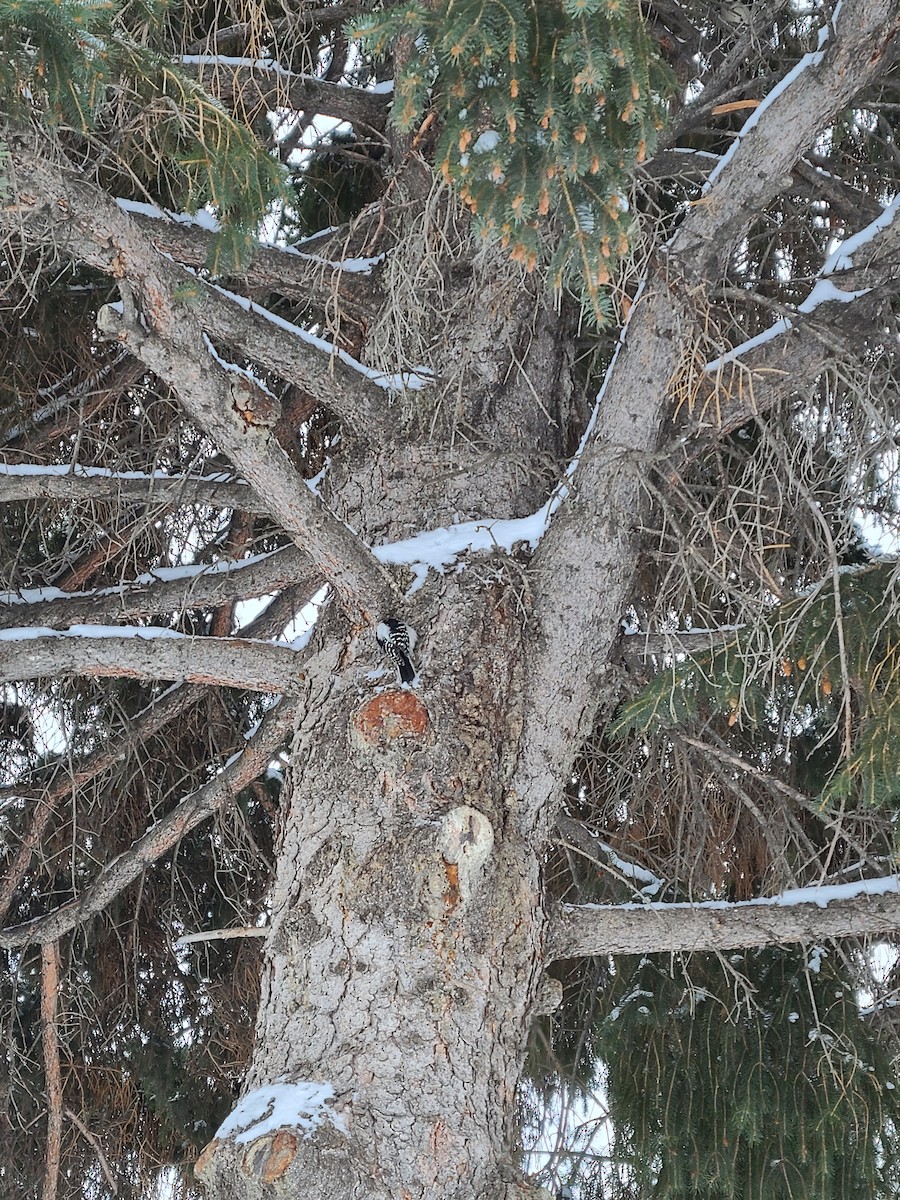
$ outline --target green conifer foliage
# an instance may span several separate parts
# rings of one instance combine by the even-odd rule
[[[600,1165],[582,1195],[594,1200],[638,1196],[645,1200],[853,1200],[864,1197],[895,1195],[900,1176],[900,1100],[888,1054],[859,1013],[856,996],[835,951],[768,948],[720,959],[714,955],[692,955],[674,972],[669,955],[617,960],[620,974],[604,996],[606,1008],[600,1035],[610,1109],[615,1115],[611,1165]],[[742,977],[753,979],[745,991]]]
[[[436,4],[404,4],[367,16],[354,27],[369,52],[395,55],[394,123],[403,131],[412,131],[432,102],[441,126],[435,163],[476,217],[482,236],[498,241],[530,270],[549,257],[549,277],[553,288],[574,287],[595,319],[602,323],[607,311],[604,294],[617,258],[628,249],[629,218],[623,194],[628,174],[651,152],[663,119],[663,99],[669,89],[670,76],[652,48],[638,6],[630,0],[550,0],[546,3],[449,0]]]
[[[610,729],[614,735],[689,722],[703,712],[727,712],[729,725],[743,723],[753,729],[777,728],[808,739],[811,732],[820,748],[833,739],[837,739],[836,770],[822,792],[825,803],[853,795],[869,806],[896,803],[900,773],[900,632],[894,607],[895,564],[888,561],[856,570],[846,569],[811,592],[776,606],[761,622],[735,631],[733,637],[716,649],[673,664],[655,676],[620,713]]]
[[[129,37],[116,0],[69,0],[51,5],[39,0],[0,0],[0,113],[11,126],[35,121],[50,131],[68,129],[80,134],[105,131],[116,104],[119,164],[146,184],[151,194],[163,193],[164,201],[190,212],[211,204],[222,226],[208,266],[215,271],[240,267],[269,205],[287,196],[285,172],[255,139],[251,132],[166,57]],[[166,5],[142,8],[142,15],[152,24],[162,21]]]

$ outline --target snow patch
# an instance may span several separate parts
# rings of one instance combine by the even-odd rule
[[[780,907],[792,907],[810,903],[824,910],[831,902],[849,900],[859,896],[879,896],[900,892],[900,876],[895,874],[850,883],[790,889],[771,897],[762,897],[751,900],[733,902],[727,901],[679,902],[653,902],[644,904],[629,902],[617,905],[592,904],[564,905],[565,911],[581,911],[589,909],[644,910],[732,910],[763,906]]]
[[[310,1081],[299,1081],[292,1083],[280,1082],[257,1088],[241,1098],[235,1108],[214,1133],[217,1139],[231,1138],[239,1144],[250,1142],[276,1130],[286,1127],[301,1132],[304,1137],[309,1138],[318,1126],[327,1122],[342,1132],[346,1132],[346,1124],[342,1114],[336,1112],[328,1103],[334,1099],[334,1090],[330,1084]]]

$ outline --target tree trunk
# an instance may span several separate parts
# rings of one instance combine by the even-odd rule
[[[462,573],[430,577],[402,613],[418,632],[420,683],[414,690],[384,685],[392,673],[372,681],[372,639],[347,642],[340,672],[312,677],[296,735],[265,959],[255,1052],[243,1100],[196,1165],[213,1198],[269,1196],[410,1200],[521,1196],[531,1193],[515,1160],[517,1094],[544,956],[540,842],[525,838],[520,799],[509,789],[518,760],[524,701],[528,591],[524,565],[505,555]],[[571,374],[562,319],[536,305],[534,296],[505,269],[472,281],[450,301],[456,318],[442,333],[431,363],[457,385],[464,360],[467,390],[447,391],[429,413],[413,393],[397,416],[410,431],[406,447],[391,446],[381,459],[345,454],[332,501],[346,520],[372,542],[486,513],[499,517],[524,516],[539,504],[547,462],[559,463],[571,422]],[[306,1108],[311,1127],[276,1114],[268,1127],[257,1119],[276,1098]],[[316,635],[325,645],[337,637],[324,617]],[[502,472],[496,465],[499,446],[505,450]],[[328,1085],[314,1094],[306,1084]]]
[[[296,1130],[210,1144],[197,1167],[213,1196],[272,1194],[264,1184],[292,1197],[499,1197],[517,1176],[509,1155],[514,1139],[516,1097],[531,1011],[543,959],[538,853],[520,837],[509,817],[508,783],[517,753],[522,697],[521,625],[512,590],[461,574],[429,590],[427,607],[435,616],[427,634],[433,653],[422,665],[422,691],[391,688],[373,693],[363,660],[339,676],[310,679],[309,701],[295,738],[290,803],[285,815],[249,1092],[282,1080],[323,1082],[333,1087],[332,1115],[304,1139]],[[451,673],[438,668],[454,658],[470,666]]]

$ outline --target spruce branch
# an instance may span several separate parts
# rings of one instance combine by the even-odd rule
[[[790,903],[773,899],[732,903],[631,905],[563,905],[552,922],[548,961],[603,954],[637,955],[655,953],[717,951],[804,941],[814,943],[836,938],[894,934],[900,926],[900,896],[896,877],[873,883],[886,885],[887,890],[866,893],[865,884],[859,885],[860,894],[823,901],[821,889],[810,888],[806,900],[801,889],[791,895]]]
[[[62,629],[74,624],[111,624],[116,621],[146,618],[162,613],[182,612],[210,607],[261,596],[292,585],[310,599],[323,584],[321,573],[313,567],[307,555],[294,546],[288,546],[270,554],[225,564],[218,562],[189,575],[172,579],[148,577],[82,593],[60,594],[43,599],[26,598],[11,603],[9,598],[0,609],[0,628],[32,628],[38,626]]]
[[[142,745],[179,718],[186,715],[209,694],[208,686],[183,682],[163,693],[130,721],[125,735],[121,740],[110,739],[98,750],[73,764],[62,764],[34,799],[34,810],[27,830],[20,840],[19,847],[0,884],[0,920],[4,919],[20,884],[52,818],[64,800],[122,760],[129,749]],[[300,588],[288,587],[242,631],[245,637],[267,639],[281,632],[309,597]],[[0,801],[14,799],[30,786],[26,783],[0,787]]]
[[[175,680],[263,692],[294,694],[302,687],[303,655],[290,648],[242,638],[195,637],[149,626],[118,632],[119,627],[83,625],[61,633],[32,628],[8,630],[0,645],[0,679],[13,681],[46,677],[84,676],[89,677],[121,677],[145,680]]]
[[[669,388],[691,359],[697,309],[719,277],[736,241],[754,217],[788,185],[792,167],[820,132],[857,94],[890,67],[900,39],[893,36],[900,18],[900,0],[845,0],[837,27],[820,54],[776,91],[771,102],[756,110],[727,163],[721,166],[703,200],[691,209],[660,259],[652,267],[620,337],[621,348],[608,369],[593,435],[583,452],[563,506],[556,515],[535,556],[535,651],[529,662],[533,693],[545,696],[545,704],[529,713],[524,739],[527,776],[540,779],[547,757],[564,764],[589,732],[596,710],[597,678],[606,672],[609,647],[619,626],[635,562],[634,518],[641,510],[641,477],[655,457],[661,428],[670,408]],[[576,671],[583,683],[572,686]]]
[[[0,946],[6,948],[51,942],[108,906],[113,899],[146,870],[177,845],[184,836],[233,800],[237,794],[266,770],[272,757],[290,735],[302,702],[283,700],[268,713],[244,750],[230,761],[215,778],[183,799],[134,843],[105,866],[91,885],[76,899],[45,915],[0,931]],[[332,649],[330,658],[333,663],[336,656]]]
[[[158,254],[113,202],[100,191],[49,161],[18,146],[9,149],[20,181],[26,175],[67,219],[67,252],[92,266],[110,274],[133,292],[138,312],[133,321],[110,305],[101,311],[104,335],[118,340],[173,388],[191,418],[208,433],[258,493],[269,511],[301,549],[306,550],[335,590],[343,607],[363,624],[373,626],[394,607],[392,584],[374,556],[307,486],[271,433],[267,397],[246,373],[227,370],[209,351],[199,316],[176,300],[183,275],[179,268]]]

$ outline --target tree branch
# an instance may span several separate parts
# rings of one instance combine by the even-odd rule
[[[78,898],[48,914],[0,931],[0,946],[7,948],[54,941],[91,916],[101,911],[143,872],[177,844],[179,840],[218,810],[267,769],[270,759],[290,734],[302,702],[281,700],[266,716],[245,750],[237,756],[211,781],[184,799],[171,811],[158,821],[129,848],[106,865],[95,880]],[[331,648],[332,665],[336,666],[336,652]]]
[[[368,273],[344,271],[339,261],[331,263],[326,252],[312,252],[311,247],[305,243],[303,253],[273,247],[259,246],[254,249],[242,278],[243,285],[250,294],[273,292],[329,309],[338,295],[341,310],[352,316],[372,319],[383,301],[381,289]],[[208,260],[216,234],[199,226],[170,219],[161,211],[158,217],[129,209],[132,218],[150,239],[158,250],[193,268],[202,269]]]
[[[549,961],[600,954],[637,954],[726,950],[803,941],[816,942],[839,937],[895,934],[900,927],[900,895],[897,876],[837,887],[800,889],[772,899],[733,903],[604,906],[600,905],[562,906],[553,921],[549,945]]]
[[[44,786],[36,801],[30,824],[0,886],[0,922],[4,918],[52,816],[64,798],[122,760],[130,747],[142,744],[189,710],[209,693],[204,685],[183,683],[169,689],[129,721],[124,741],[108,739],[100,750],[77,763],[73,769],[60,764],[58,770]],[[288,588],[243,630],[245,636],[263,638],[274,636],[284,628],[305,598],[296,596],[297,588]],[[0,788],[0,799],[13,799],[24,790],[20,784]]]
[[[85,468],[75,464],[57,467],[40,464],[0,464],[0,503],[44,499],[78,503],[102,498],[117,503],[150,505],[172,508],[197,504],[230,508],[251,513],[266,513],[268,509],[248,484],[240,482],[226,482],[210,477],[170,477],[148,474],[142,478],[130,473],[127,477],[102,468]]]
[[[27,588],[19,601],[7,596],[0,606],[0,629],[47,626],[57,631],[78,624],[109,624],[118,620],[145,618],[158,613],[212,607],[237,600],[261,596],[293,584],[311,598],[323,583],[321,573],[311,565],[307,556],[292,545],[273,553],[235,562],[222,561],[198,568],[195,573],[171,579],[153,577],[153,572],[141,579],[83,593],[61,594],[40,598],[42,592],[54,593],[56,589],[36,589],[37,597]]]
[[[836,31],[823,26],[827,38],[819,50],[806,56],[769,94],[746,122],[737,139],[708,179],[706,196],[680,228],[678,252],[694,263],[698,274],[708,277],[716,274],[751,220],[790,182],[790,171],[824,125],[892,64],[900,50],[900,39],[897,35],[900,10],[897,0],[845,0],[838,13]]]
[[[390,93],[372,91],[319,79],[314,76],[287,71],[276,63],[270,65],[265,62],[235,64],[214,55],[197,55],[184,64],[184,69],[196,77],[206,90],[227,106],[242,113],[247,122],[251,123],[271,110],[287,108],[311,115],[323,114],[360,126],[379,131],[384,130],[392,97]]]
[[[148,680],[176,680],[265,692],[295,694],[302,685],[304,655],[292,649],[243,638],[196,637],[148,627],[135,627],[130,635],[122,628],[85,625],[61,633],[27,628],[19,638],[16,629],[8,630],[0,643],[0,679],[9,681],[75,675],[94,677],[124,677]]]
[[[133,287],[140,312],[118,314],[109,306],[101,311],[104,333],[121,341],[156,374],[172,386],[190,417],[209,434],[255,489],[269,511],[301,549],[306,550],[334,588],[342,607],[356,620],[372,627],[395,606],[391,581],[368,548],[311,492],[271,432],[270,398],[243,371],[227,369],[205,350],[200,318],[173,298],[184,279],[180,268],[157,253],[121,211],[102,192],[39,156],[25,151],[10,138],[6,165],[14,168],[19,217],[25,208],[39,222],[48,209],[67,215],[67,249],[78,258],[122,281],[125,296]],[[21,181],[27,172],[31,189],[41,200],[26,192]]]
[[[126,279],[137,288],[144,318],[156,333],[170,336],[182,323],[195,330],[198,323],[210,336],[318,397],[363,440],[379,440],[389,431],[387,394],[359,371],[262,315],[264,310],[250,311],[193,273],[158,253],[131,217],[101,190],[74,172],[25,147],[10,131],[3,136],[8,147],[7,176],[19,203],[6,212],[5,224],[30,223],[42,241],[54,236],[72,256],[117,279]],[[173,299],[180,295],[196,298],[182,304]]]
[[[634,564],[633,520],[641,508],[641,478],[655,455],[671,389],[690,364],[696,317],[711,285],[719,279],[737,238],[790,180],[789,171],[819,131],[888,64],[900,13],[900,0],[844,0],[836,34],[802,69],[791,73],[755,112],[733,149],[717,167],[706,195],[686,216],[668,247],[661,251],[642,292],[636,298],[597,402],[595,425],[561,507],[534,558],[535,610],[526,692],[536,700],[526,709],[519,791],[538,787],[547,799],[558,796],[558,784],[593,722],[610,646],[624,610]],[[534,837],[531,811],[523,834]],[[542,825],[538,835],[547,837],[551,829]]]
[[[61,1155],[63,1100],[63,1088],[58,1041],[57,1018],[59,987],[59,951],[56,942],[46,942],[41,946],[41,997],[40,1004],[44,1066],[48,1103],[47,1142],[45,1161],[45,1172],[41,1196],[43,1200],[56,1200],[58,1185]]]

